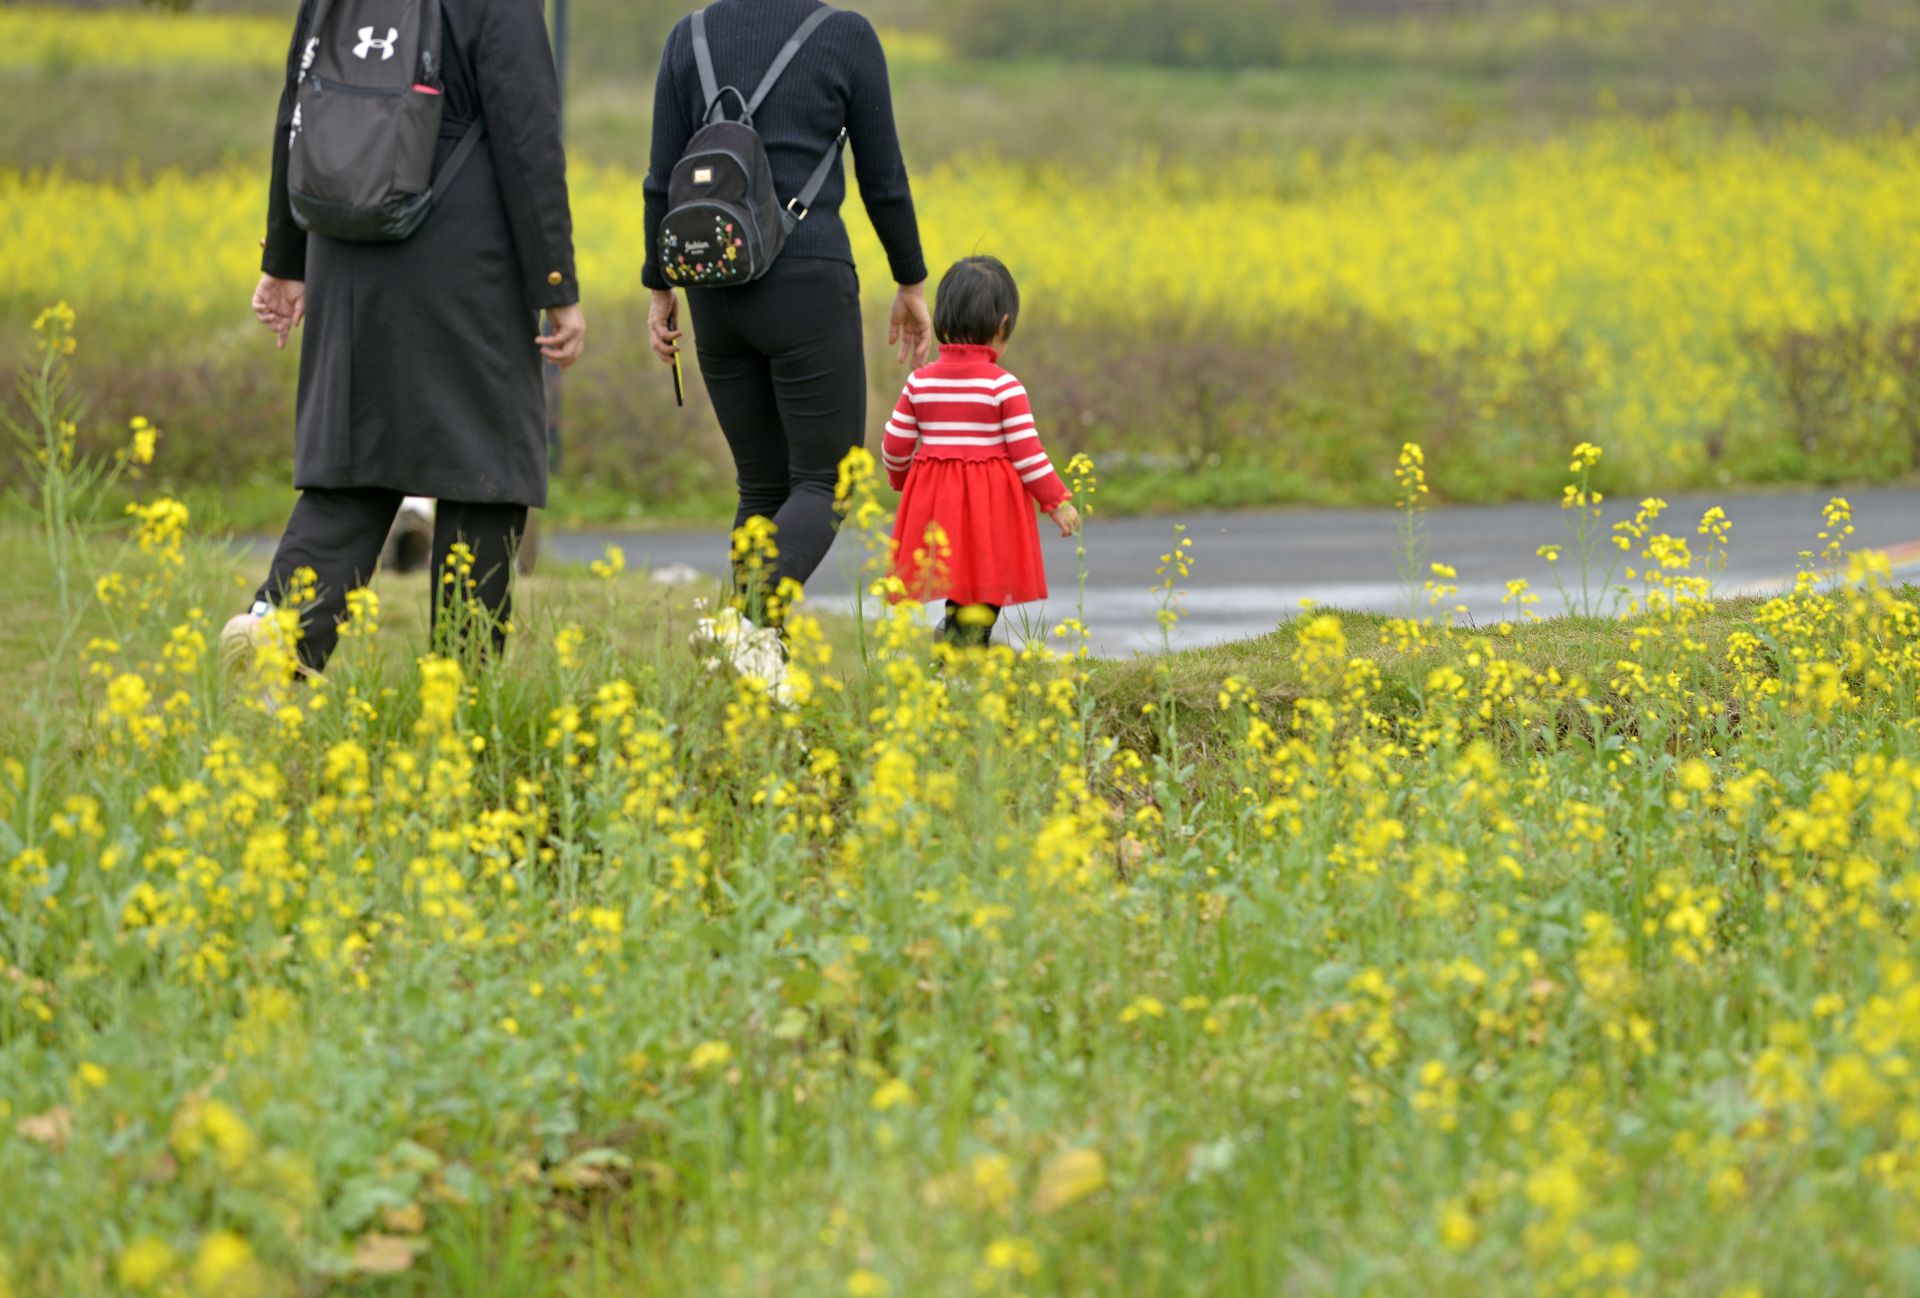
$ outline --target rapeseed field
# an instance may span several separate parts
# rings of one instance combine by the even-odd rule
[[[1788,595],[1723,605],[1712,588],[1731,538],[1721,515],[1676,519],[1658,499],[1596,537],[1591,483],[1610,450],[1583,444],[1566,460],[1567,566],[1618,553],[1626,584],[1589,597],[1600,618],[1528,620],[1551,609],[1517,588],[1516,623],[1471,631],[1450,624],[1449,568],[1421,540],[1428,456],[1409,444],[1394,475],[1408,518],[1410,612],[1393,620],[1312,611],[1272,636],[1247,673],[1187,689],[1179,658],[1124,673],[1060,642],[960,656],[934,652],[910,606],[861,626],[796,614],[790,691],[703,670],[680,646],[691,611],[650,600],[617,551],[575,584],[527,594],[504,662],[432,650],[402,589],[356,594],[346,647],[325,682],[297,685],[272,647],[230,679],[210,651],[240,578],[178,500],[148,493],[116,524],[100,502],[165,462],[170,435],[142,419],[90,458],[73,313],[43,313],[23,395],[38,522],[1,533],[10,566],[43,574],[31,612],[45,642],[14,670],[0,800],[0,1295],[764,1293],[839,1295],[1114,1293],[1757,1295],[1909,1292],[1920,1279],[1920,975],[1912,945],[1920,765],[1920,596],[1888,584],[1884,560],[1851,552],[1846,502],[1807,522],[1814,564]],[[885,535],[872,461],[857,452],[842,474],[851,545]],[[1154,584],[1170,624],[1204,549],[1174,529]],[[779,542],[762,529],[738,539],[748,560]]]
[[[1015,264],[1029,300],[1019,365],[1072,466],[1080,499],[1150,506],[1177,484],[1238,467],[1243,501],[1370,490],[1404,509],[1406,612],[1392,619],[1313,609],[1232,655],[1096,661],[1070,621],[1053,643],[954,656],[875,577],[862,621],[797,609],[787,687],[708,670],[684,650],[698,604],[659,593],[622,555],[525,584],[501,661],[425,639],[422,588],[392,580],[353,595],[343,648],[324,681],[293,682],[285,638],[229,673],[213,642],[253,578],[178,491],[227,471],[284,474],[287,369],[246,318],[265,192],[253,162],[199,172],[0,170],[0,336],[27,340],[11,406],[24,508],[0,518],[1,661],[12,705],[0,713],[0,1298],[706,1294],[893,1296],[1224,1293],[1759,1298],[1920,1290],[1920,976],[1910,927],[1920,894],[1920,596],[1853,543],[1844,497],[1807,522],[1808,571],[1780,598],[1724,600],[1714,586],[1741,540],[1718,510],[1681,518],[1656,493],[1707,484],[1905,474],[1920,441],[1920,138],[1681,114],[1652,121],[1610,115],[1533,142],[1405,150],[1011,164],[985,150],[916,174],[931,262],[989,249]],[[568,387],[570,472],[619,459],[664,482],[647,448],[688,440],[639,390],[639,176],[577,162],[576,221],[601,367]],[[154,67],[268,78],[284,55],[284,18],[63,12],[0,6],[0,70]],[[1452,568],[1424,540],[1429,491],[1558,499],[1568,537],[1547,549],[1565,596],[1512,583],[1510,624],[1456,626]],[[843,468],[844,545],[883,554],[890,502],[859,452]],[[1151,587],[1170,629],[1205,551],[1173,523]],[[1638,513],[1607,530],[1597,497],[1627,486]],[[780,544],[764,528],[735,538],[748,564]],[[895,53],[943,61],[934,38]]]
[[[287,19],[278,14],[233,14],[194,15],[154,10],[125,9],[94,11],[31,5],[0,7],[0,68],[230,68],[269,69],[284,64],[289,34]]]
[[[1465,456],[1493,447],[1478,495],[1515,491],[1540,459],[1538,437],[1561,428],[1609,446],[1609,483],[1677,486],[1815,476],[1889,477],[1912,469],[1920,413],[1920,137],[1906,131],[1853,139],[1810,129],[1765,132],[1683,115],[1652,123],[1617,118],[1534,148],[1489,147],[1408,159],[1358,152],[1330,162],[1309,155],[1227,175],[1165,159],[1089,178],[1073,167],[1012,168],[986,155],[939,167],[923,178],[923,224],[934,264],[989,246],[1018,268],[1040,330],[1069,339],[1083,360],[1127,367],[1128,355],[1202,336],[1249,354],[1307,335],[1383,329],[1447,377],[1449,437]],[[196,348],[196,359],[228,355],[255,264],[263,185],[250,167],[206,174],[169,173],[104,184],[45,173],[0,175],[0,279],[15,310],[62,295],[109,324],[115,353]],[[641,178],[621,170],[576,167],[575,211],[589,305],[616,312],[641,297]],[[1056,414],[1126,446],[1188,439],[1191,429],[1111,429],[1123,414],[1065,409]],[[1260,434],[1278,453],[1328,435],[1326,429],[1289,430],[1284,420]],[[1167,377],[1204,387],[1207,352],[1194,352],[1195,373]],[[860,246],[863,265],[883,264],[876,247]]]

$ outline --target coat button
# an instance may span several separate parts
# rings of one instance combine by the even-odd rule
[[[547,279],[549,285],[557,287],[563,283],[564,277],[562,273],[556,270],[550,273]]]

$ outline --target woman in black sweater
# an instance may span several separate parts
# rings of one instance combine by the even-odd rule
[[[767,275],[745,286],[689,290],[699,365],[737,467],[740,498],[735,527],[756,516],[774,522],[779,556],[770,580],[806,582],[826,556],[838,527],[833,495],[841,462],[865,437],[867,389],[859,284],[840,208],[847,192],[844,172],[837,167]],[[899,360],[924,364],[932,343],[932,326],[924,291],[927,275],[908,179],[896,132],[886,61],[877,34],[864,16],[843,11],[828,19],[799,53],[755,116],[781,199],[797,194],[843,126],[849,133],[860,192],[900,288],[892,309],[890,343],[900,345]],[[646,185],[647,287],[653,290],[651,329],[655,353],[670,363],[679,351],[674,295],[657,262],[658,231],[667,209],[667,182],[706,114],[688,18],[673,28],[657,81],[651,163]],[[706,24],[719,83],[750,91],[821,0],[718,0],[707,11]]]

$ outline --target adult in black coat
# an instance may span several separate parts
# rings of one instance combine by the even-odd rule
[[[406,495],[438,498],[434,572],[442,572],[456,541],[471,550],[473,588],[499,625],[507,618],[512,554],[524,533],[528,509],[547,502],[547,454],[543,358],[566,368],[579,359],[586,339],[575,269],[557,79],[540,0],[442,0],[444,117],[435,166],[442,166],[470,123],[483,123],[483,143],[436,200],[424,226],[402,243],[348,243],[306,233],[294,220],[288,197],[289,138],[300,66],[317,0],[301,0],[276,127],[263,266],[252,306],[283,347],[304,320],[295,441],[295,486],[302,492],[252,611],[228,624],[228,648],[242,647],[272,626],[265,616],[307,567],[318,576],[318,600],[307,612],[300,654],[307,668],[319,670],[334,647],[348,592],[367,585],[399,505]],[[550,331],[538,333],[542,310]]]

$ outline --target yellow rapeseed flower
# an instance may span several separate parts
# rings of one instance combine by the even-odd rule
[[[722,1041],[710,1041],[697,1046],[691,1053],[688,1063],[691,1070],[698,1073],[725,1066],[732,1061],[734,1053],[730,1045]]]
[[[151,1290],[170,1275],[179,1264],[179,1257],[167,1243],[151,1235],[143,1235],[134,1240],[119,1257],[115,1265],[115,1277],[121,1285],[139,1292]]]

